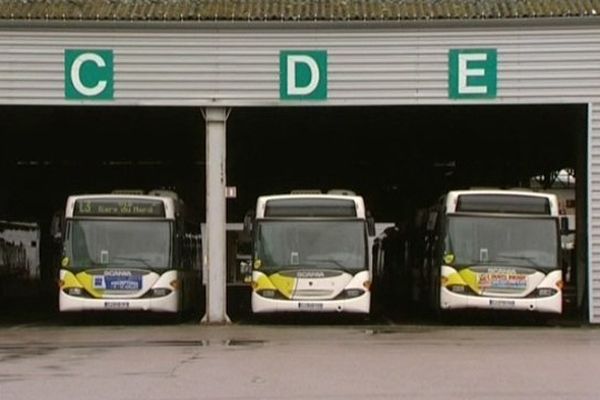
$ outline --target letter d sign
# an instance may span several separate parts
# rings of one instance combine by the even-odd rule
[[[68,100],[81,100],[85,99],[94,100],[112,100],[114,96],[113,92],[114,73],[113,66],[113,54],[112,50],[84,50],[66,49],[65,54],[65,98]]]
[[[327,51],[280,51],[280,99],[285,100],[325,100],[327,97]]]

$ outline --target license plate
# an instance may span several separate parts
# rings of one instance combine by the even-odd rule
[[[323,309],[323,304],[321,303],[302,303],[302,302],[298,304],[298,308],[303,311],[319,311]]]
[[[141,276],[122,277],[118,277],[104,276],[106,290],[127,291],[136,291],[140,290],[142,286],[141,281]]]
[[[494,289],[503,290],[522,290],[526,289],[527,285],[527,278],[525,275],[513,274],[491,273],[489,274],[481,274],[479,280],[479,284],[480,288]]]
[[[507,309],[514,308],[516,304],[514,300],[497,300],[491,299],[490,298],[489,303],[492,308],[503,309]]]
[[[110,309],[125,309],[129,308],[129,302],[123,301],[106,301],[104,304],[105,308]]]

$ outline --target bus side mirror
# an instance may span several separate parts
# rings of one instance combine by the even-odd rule
[[[369,216],[367,218],[367,227],[368,235],[371,236],[375,236],[376,233],[375,224],[373,217]]]
[[[252,279],[252,267],[250,261],[245,261],[245,260],[240,262],[239,267],[240,274],[244,283],[251,283]]]
[[[61,211],[56,211],[58,212],[55,212],[52,218],[50,226],[50,234],[54,241],[59,242],[60,242],[62,238],[63,222],[63,216]]]
[[[251,263],[248,261],[241,261],[240,264],[240,273],[243,275],[251,275],[252,273]]]
[[[251,211],[249,211],[245,214],[244,219],[244,233],[249,234],[251,234],[253,226],[254,213]]]

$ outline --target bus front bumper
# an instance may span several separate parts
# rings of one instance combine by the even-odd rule
[[[465,309],[473,308],[482,309],[488,309],[529,311],[562,314],[562,297],[560,292],[548,297],[528,298],[510,298],[504,297],[502,298],[468,295],[454,293],[442,286],[440,296],[440,305],[442,310]]]
[[[370,292],[366,292],[360,296],[355,298],[340,300],[286,300],[265,298],[253,291],[251,299],[253,313],[265,313],[308,312],[335,313],[356,313],[369,314],[370,310]]]
[[[173,292],[163,297],[151,298],[88,298],[72,296],[60,291],[59,296],[59,312],[66,312],[101,311],[135,311],[175,313],[179,310],[178,293]]]

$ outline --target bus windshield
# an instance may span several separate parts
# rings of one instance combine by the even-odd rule
[[[302,268],[337,269],[353,272],[367,269],[366,237],[365,222],[360,220],[344,221],[335,220],[323,221],[305,221],[280,220],[276,221],[258,221],[255,248],[255,261],[260,260],[261,269],[271,270],[294,269]]]
[[[453,264],[457,266],[488,265],[490,264],[547,269],[556,269],[558,265],[558,249],[559,243],[557,221],[553,218],[525,218],[521,217],[465,216],[454,215],[449,216],[445,243],[446,247],[446,254],[454,254]]]
[[[171,266],[171,237],[172,223],[167,221],[95,220],[70,220],[67,225],[67,233],[64,245],[65,255],[70,258],[70,265],[74,268],[106,267],[115,268],[144,268],[165,269]]]

